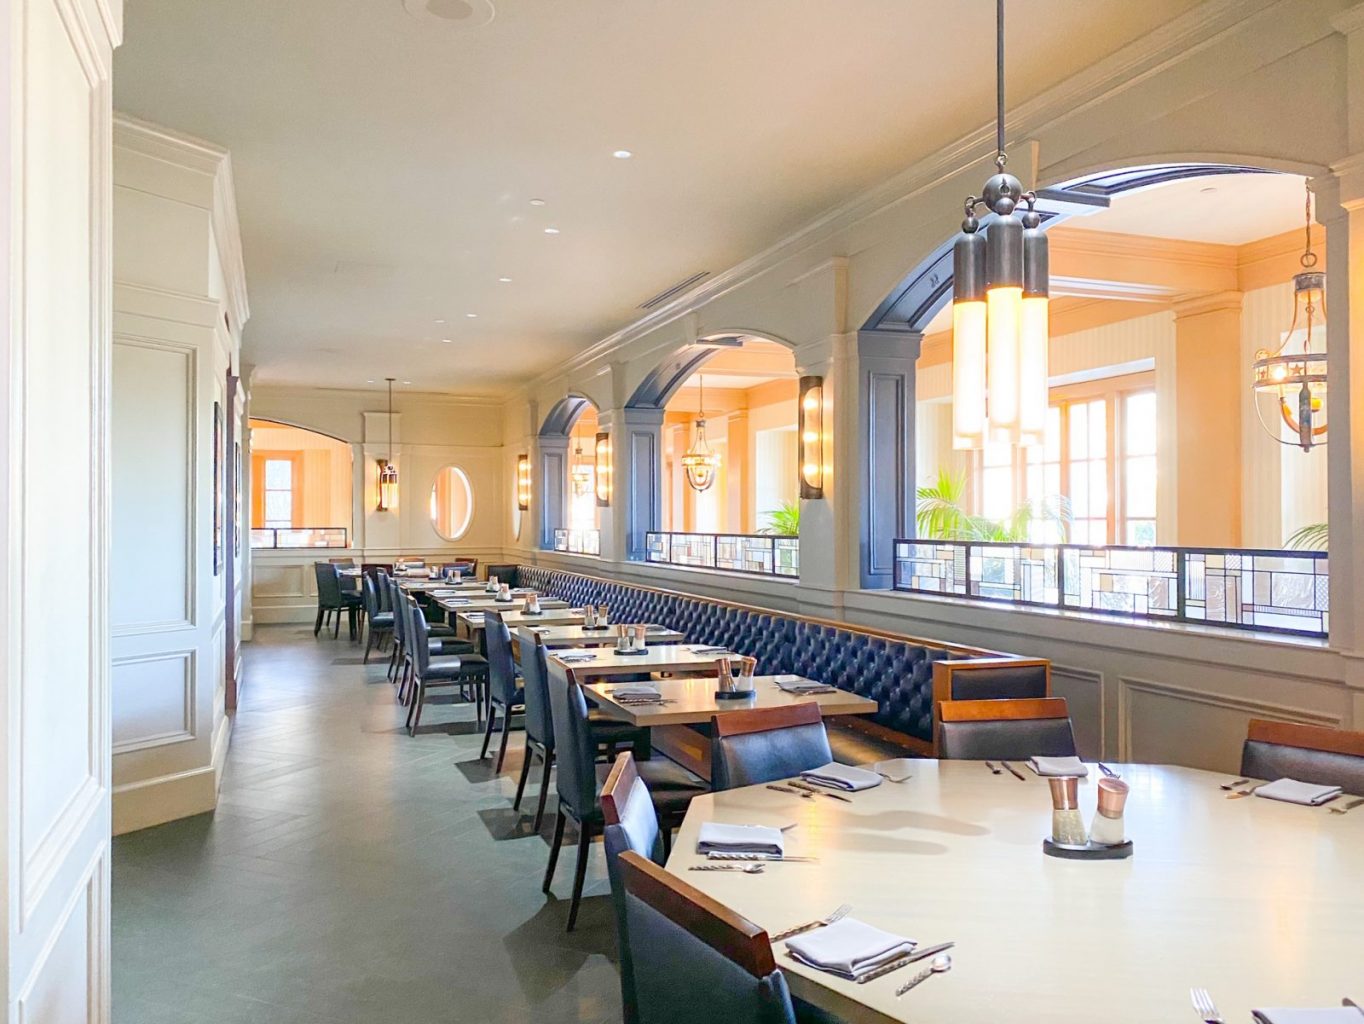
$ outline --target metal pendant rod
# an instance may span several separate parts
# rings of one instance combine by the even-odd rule
[[[1004,14],[1005,0],[996,0],[997,16],[997,155],[996,162],[1001,171],[1006,161],[1005,148],[1005,78],[1004,49],[1005,43]]]

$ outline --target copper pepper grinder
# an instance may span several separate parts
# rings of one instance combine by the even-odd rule
[[[1121,845],[1125,840],[1124,809],[1130,786],[1119,778],[1102,778],[1097,785],[1098,792],[1097,809],[1091,828],[1091,838],[1093,842],[1108,846]]]
[[[1048,779],[1053,805],[1052,830],[1052,842],[1060,845],[1071,846],[1084,846],[1088,841],[1081,813],[1078,806],[1078,779],[1074,777],[1059,777]]]

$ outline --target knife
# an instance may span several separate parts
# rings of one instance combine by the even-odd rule
[[[1017,771],[1008,761],[1001,761],[1000,764],[1004,768],[1011,773],[1014,777],[1020,781],[1026,781],[1024,776]]]
[[[857,984],[864,984],[897,970],[902,967],[927,957],[935,955],[953,947],[955,942],[947,942],[921,950],[917,950],[887,963],[855,979]]]

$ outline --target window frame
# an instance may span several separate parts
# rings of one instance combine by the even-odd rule
[[[252,453],[251,529],[265,529],[265,497],[267,489],[265,485],[265,468],[268,461],[290,463],[291,520],[289,530],[302,528],[301,516],[302,506],[302,473],[303,453],[299,451],[272,451]]]

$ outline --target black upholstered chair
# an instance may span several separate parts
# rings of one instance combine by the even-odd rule
[[[467,694],[470,687],[476,687],[488,678],[488,663],[482,656],[470,653],[442,656],[435,660],[431,659],[431,643],[424,615],[419,607],[409,600],[408,623],[411,643],[413,667],[407,726],[410,735],[416,735],[427,693],[434,689],[461,689]]]
[[[375,580],[368,575],[362,578],[362,595],[368,629],[363,662],[367,664],[371,649],[381,649],[386,640],[391,639],[394,627],[394,612],[383,610]]]
[[[554,758],[554,735],[548,685],[547,650],[538,636],[533,646],[528,642],[523,642],[521,648],[526,752],[513,806],[519,809],[533,760],[538,758],[542,766],[542,772],[536,814],[533,827],[538,832],[542,821]],[[589,712],[589,724],[598,757],[604,749],[607,757],[614,756],[619,748],[627,746],[641,752],[648,749],[648,731],[618,720],[606,718],[595,712]]]
[[[1247,737],[1243,749],[1241,772],[1246,777],[1271,781],[1284,778],[1320,785],[1339,785],[1348,793],[1364,795],[1364,732],[1354,732],[1325,727],[1252,719],[1249,724]]]
[[[496,576],[500,583],[506,583],[514,587],[519,586],[518,574],[518,565],[513,564],[491,564],[486,567],[485,578]]]
[[[697,1021],[722,1021],[726,1024],[796,1024],[797,1016],[785,978],[776,965],[766,931],[669,873],[632,849],[623,851],[618,857],[618,871],[623,891],[625,930],[622,938],[631,946],[633,1018],[626,1007],[628,1024],[692,1024]]]
[[[1059,698],[943,701],[937,709],[938,747],[942,759],[981,760],[1025,760],[1034,756],[1074,756],[1077,752],[1066,700]]]
[[[408,700],[414,665],[411,631],[412,612],[419,608],[414,599],[405,593],[396,583],[390,582],[390,591],[394,607],[394,621],[396,642],[399,649],[396,681],[400,701],[406,704]],[[428,638],[427,653],[442,655],[476,653],[473,642],[455,637],[453,627],[443,624],[432,624],[428,622],[426,626]]]
[[[502,712],[501,720],[502,726],[498,753],[494,771],[500,773],[503,767],[514,714],[524,711],[524,696],[511,648],[509,630],[498,613],[490,611],[485,614],[483,630],[488,672],[488,700],[487,719],[480,759],[487,757],[488,749],[495,726],[499,707]]]
[[[622,751],[618,756],[602,789],[601,802],[604,820],[604,846],[617,925],[619,967],[624,1024],[637,1024],[638,1008],[634,990],[633,954],[628,937],[625,891],[620,875],[619,857],[628,850],[656,864],[662,864],[664,859],[662,834],[647,785],[639,776],[637,765],[631,753]]]
[[[325,621],[330,618],[334,618],[333,637],[339,636],[340,615],[344,610],[349,618],[350,637],[356,637],[356,619],[361,600],[359,592],[348,592],[341,589],[338,567],[334,564],[320,561],[314,563],[318,600],[318,605],[313,634],[318,635]]]
[[[571,817],[578,826],[578,851],[567,930],[575,926],[592,838],[604,827],[599,792],[611,767],[595,765],[596,742],[592,734],[586,702],[581,689],[570,673],[567,680],[548,678],[557,765],[556,785],[559,801],[555,830],[543,886],[545,893],[550,891],[567,821]],[[638,765],[639,774],[646,781],[665,833],[679,824],[692,797],[708,790],[704,780],[667,758],[657,757]]]
[[[818,703],[810,701],[784,707],[727,713],[712,717],[712,786],[717,791],[770,782],[830,763],[832,756]]]

